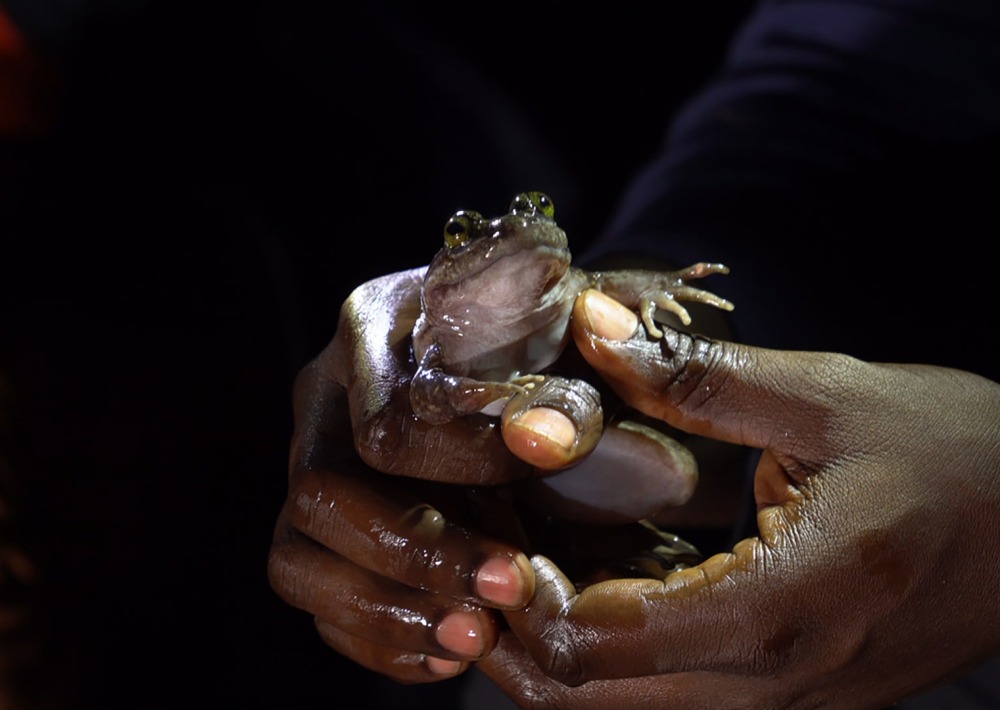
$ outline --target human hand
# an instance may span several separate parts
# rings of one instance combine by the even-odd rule
[[[533,467],[510,453],[495,419],[477,416],[460,418],[443,425],[429,425],[413,416],[408,393],[414,369],[409,337],[419,311],[422,269],[384,276],[358,288],[343,307],[337,333],[328,347],[299,374],[294,393],[295,432],[292,443],[288,496],[277,523],[269,563],[271,586],[289,603],[312,614],[323,639],[336,650],[367,667],[404,682],[424,682],[452,676],[489,652],[499,638],[495,609],[519,608],[529,601],[534,588],[534,574],[525,552],[538,546],[515,509],[515,482],[536,483]],[[600,483],[599,468],[628,462],[634,486],[610,485],[622,491],[620,506],[607,491],[555,486],[547,506],[569,499],[589,515],[633,518],[688,498],[694,483],[685,468],[670,465],[683,452],[635,430],[611,428],[584,465],[573,469],[573,481]],[[572,465],[584,454],[558,433],[562,414],[552,409],[557,435],[541,411],[520,420],[520,443],[545,450],[545,460]],[[631,530],[609,556],[646,543]],[[634,476],[657,477],[642,486]],[[614,533],[602,533],[602,541],[615,540]]]
[[[634,407],[684,430],[763,450],[754,479],[759,535],[663,581],[614,579],[579,592],[548,559],[535,556],[536,594],[526,609],[504,613],[510,628],[480,667],[518,703],[532,707],[604,708],[609,706],[710,708],[883,707],[995,654],[1000,636],[996,604],[1000,587],[1000,484],[1000,385],[966,372],[930,366],[871,364],[838,354],[773,351],[670,332],[662,342],[636,335],[635,316],[590,291],[577,301],[573,336],[588,362]]]
[[[296,427],[292,445],[288,496],[277,524],[268,566],[272,586],[285,601],[314,615],[318,631],[328,645],[365,666],[405,683],[435,680],[457,674],[496,643],[494,614],[481,606],[486,601],[501,607],[522,605],[533,592],[533,573],[525,555],[516,547],[482,535],[471,535],[451,517],[454,510],[464,508],[466,489],[451,490],[426,479],[467,478],[470,483],[483,484],[526,475],[527,466],[508,453],[495,427],[461,419],[439,427],[428,426],[408,414],[408,337],[419,309],[420,271],[393,274],[361,286],[344,306],[334,340],[297,378],[293,400]]]

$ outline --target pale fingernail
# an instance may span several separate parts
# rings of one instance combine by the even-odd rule
[[[482,632],[477,615],[467,612],[458,611],[450,613],[439,623],[435,632],[436,639],[442,647],[456,654],[477,659],[484,651]]]
[[[455,675],[461,670],[462,662],[458,661],[443,659],[431,656],[426,656],[425,661],[427,668],[433,673],[440,675]]]
[[[574,445],[577,435],[576,428],[572,420],[560,411],[546,407],[535,407],[525,411],[519,415],[513,424],[526,430],[536,437],[541,437],[558,445],[564,449],[568,449]]]
[[[612,340],[624,340],[630,338],[637,328],[639,323],[637,315],[629,309],[613,299],[596,290],[592,290],[584,293],[584,308],[590,329],[600,337]]]
[[[511,559],[504,557],[494,557],[484,563],[476,572],[474,582],[474,588],[477,595],[483,599],[505,608],[517,607],[524,602],[524,580],[520,569]]]

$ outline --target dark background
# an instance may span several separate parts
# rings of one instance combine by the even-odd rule
[[[438,247],[444,221],[459,208],[499,214],[522,189],[546,190],[579,252],[602,230],[626,181],[652,156],[676,108],[712,74],[750,2],[671,4],[652,13],[641,3],[618,3],[597,13],[563,2],[458,4],[274,2],[163,2],[156,0],[8,0],[1,5],[56,72],[43,121],[33,135],[6,138],[0,168],[0,368],[11,380],[23,480],[22,539],[40,557],[48,658],[41,686],[62,707],[172,707],[195,698],[241,707],[344,707],[345,687],[361,687],[372,707],[434,700],[447,708],[456,683],[399,689],[339,657],[319,641],[308,615],[287,606],[268,588],[265,569],[271,529],[285,493],[291,379],[332,337],[339,305],[354,286],[373,276],[425,263]]]

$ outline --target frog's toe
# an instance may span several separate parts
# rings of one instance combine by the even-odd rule
[[[664,334],[656,322],[656,315],[658,310],[669,312],[673,314],[686,326],[690,325],[692,319],[686,308],[674,298],[670,292],[656,292],[648,294],[642,298],[640,306],[642,320],[649,334],[656,339],[662,338]]]
[[[673,293],[674,297],[689,301],[701,303],[713,306],[723,310],[731,311],[734,307],[731,302],[709,291],[689,286],[683,286],[676,289]]]
[[[664,332],[660,329],[655,320],[655,307],[649,311],[643,311],[642,316],[642,320],[650,336],[656,339],[660,339],[664,336]]]

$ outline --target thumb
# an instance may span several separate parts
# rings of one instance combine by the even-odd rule
[[[576,301],[571,329],[576,343],[586,360],[631,407],[687,432],[756,448],[782,450],[791,454],[797,444],[809,445],[817,434],[827,429],[823,425],[844,406],[851,394],[837,383],[857,385],[857,373],[846,356],[823,353],[778,351],[704,338],[698,335],[665,328],[662,340],[649,337],[632,311],[595,290],[587,290]],[[802,442],[794,441],[796,432],[810,432]]]

